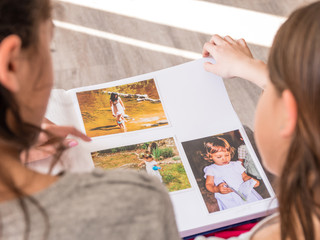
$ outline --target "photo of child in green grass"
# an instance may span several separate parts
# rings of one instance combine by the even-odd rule
[[[91,154],[95,167],[106,169],[134,169],[138,171],[145,171],[150,175],[154,176],[165,185],[170,192],[191,188],[191,186],[173,138],[164,139],[132,145],[92,152]]]
[[[168,125],[168,121],[164,111],[156,85],[154,79],[147,80],[121,85],[113,87],[94,90],[81,92],[77,92],[76,94],[80,110],[86,133],[90,137],[94,137],[114,134],[139,130],[151,128]]]

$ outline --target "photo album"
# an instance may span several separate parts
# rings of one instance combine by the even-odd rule
[[[46,117],[57,125],[73,125],[93,139],[91,143],[80,142],[78,146],[67,152],[61,162],[53,171],[59,172],[63,167],[74,172],[88,171],[94,168],[111,169],[132,169],[146,173],[155,177],[168,189],[173,205],[180,234],[183,238],[266,216],[274,212],[278,206],[274,191],[258,159],[239,119],[232,106],[222,79],[204,70],[203,63],[212,59],[204,58],[177,66],[154,72],[121,80],[68,90],[52,90]],[[30,165],[40,171],[47,169],[46,159]]]

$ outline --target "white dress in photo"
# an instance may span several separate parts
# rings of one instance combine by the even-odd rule
[[[205,178],[208,176],[213,176],[215,185],[217,186],[221,183],[225,182],[227,186],[231,187],[236,190],[240,189],[240,185],[244,182],[242,178],[242,174],[245,170],[240,161],[232,161],[228,164],[224,165],[219,165],[213,164],[208,166],[204,168]],[[217,200],[220,210],[222,210],[230,208],[257,201],[263,199],[253,188],[248,196],[246,200],[243,200],[237,193],[233,192],[227,194],[215,193],[215,197]]]
[[[153,160],[149,162],[147,161],[145,161],[146,169],[146,170],[149,175],[156,176],[162,183],[162,177],[159,171],[160,170],[155,170],[152,168],[158,164],[155,160]]]
[[[121,98],[119,96],[118,100],[117,100],[113,102],[112,101],[112,106],[113,114],[117,116],[123,114],[124,114],[124,109],[121,104],[120,102]]]

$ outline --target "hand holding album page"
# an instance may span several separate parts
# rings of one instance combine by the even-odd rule
[[[95,167],[106,169],[132,169],[145,172],[157,178],[168,189],[175,211],[178,227],[182,237],[216,229],[237,223],[268,215],[276,209],[277,205],[274,192],[257,158],[242,126],[231,104],[222,79],[203,70],[203,62],[214,60],[206,58],[151,73],[111,82],[68,90],[53,90],[46,117],[58,125],[74,125],[93,139],[91,143],[81,143],[65,155],[61,165],[57,166],[53,171],[57,172],[63,168],[76,172],[90,170]],[[47,170],[49,159],[30,164],[30,167],[43,171]],[[237,193],[224,185],[232,187]]]

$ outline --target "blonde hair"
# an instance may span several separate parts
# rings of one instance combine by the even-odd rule
[[[231,157],[232,159],[235,153],[235,148],[231,146],[230,145],[228,141],[223,138],[219,137],[213,137],[208,141],[204,142],[204,151],[202,154],[203,159],[207,161],[212,162],[211,154],[222,151],[226,152],[230,152]]]

